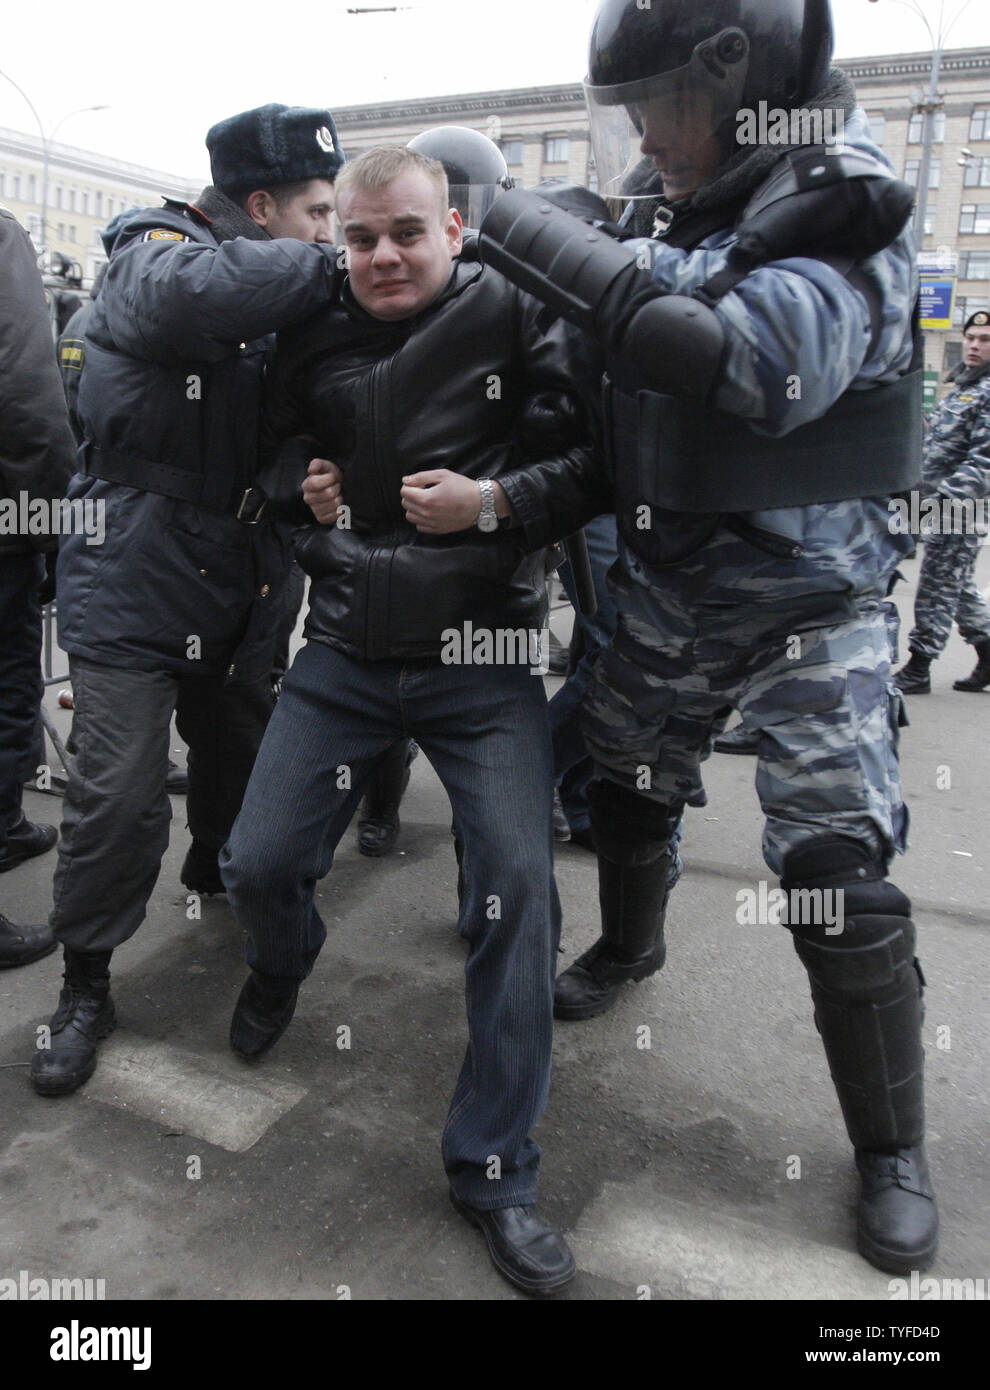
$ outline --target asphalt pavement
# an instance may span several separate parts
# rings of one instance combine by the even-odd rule
[[[242,934],[222,896],[190,904],[178,874],[189,839],[182,798],[173,798],[172,840],[143,927],[113,958],[119,1029],[102,1047],[96,1076],[73,1097],[39,1099],[27,1080],[36,1028],[51,1015],[61,978],[59,955],[0,977],[0,1275],[101,1280],[108,1300],[524,1300],[491,1267],[480,1238],[450,1209],[439,1150],[441,1128],[465,1045],[461,942],[456,933],[456,874],[445,794],[423,756],[413,766],[398,851],[378,862],[359,856],[352,827],[318,896],[330,934],[289,1031],[263,1064],[243,1065],[226,1045],[230,1014],[245,974]],[[688,815],[683,851],[687,870],[670,904],[668,965],[598,1020],[556,1025],[554,1087],[538,1136],[543,1152],[541,1207],[568,1235],[581,1272],[561,1300],[891,1300],[891,1280],[856,1254],[852,1213],[858,1182],[812,1016],[806,978],[785,928],[737,924],[738,892],[767,880],[751,758],[714,755],[704,770],[710,805]],[[912,897],[928,983],[926,1031],[931,1163],[940,1198],[943,1243],[931,1277],[990,1281],[990,1182],[988,1178],[987,1011],[990,694],[953,693],[951,681],[972,669],[973,655],[955,634],[933,673],[933,694],[910,699],[901,763],[912,818],[911,847],[891,876]],[[561,845],[556,868],[564,912],[563,963],[597,937],[596,862],[586,850]],[[51,904],[52,853],[0,879],[3,909],[15,920],[40,920]],[[33,790],[24,795],[29,818],[58,825],[60,800]],[[899,603],[908,628],[918,564],[911,561]],[[64,735],[70,722],[52,686],[45,699]],[[977,580],[990,586],[990,549],[983,548]]]

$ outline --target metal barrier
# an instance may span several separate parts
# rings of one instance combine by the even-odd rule
[[[53,673],[53,661],[55,650],[54,635],[57,611],[56,602],[43,606],[43,645],[42,658],[44,687],[49,687],[69,680],[69,673],[57,674]],[[62,775],[52,771],[51,786],[44,788],[34,788],[58,795],[63,792],[67,784],[67,750],[48,710],[42,702],[41,717],[45,733],[61,763]]]

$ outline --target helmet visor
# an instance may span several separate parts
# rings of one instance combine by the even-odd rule
[[[642,191],[644,144],[697,142],[720,131],[727,121],[735,121],[744,93],[749,63],[749,41],[742,30],[730,27],[697,45],[688,63],[679,68],[637,80],[607,86],[584,83],[600,195],[607,198],[655,197],[658,190]]]
[[[505,183],[467,184],[449,183],[450,206],[457,209],[466,228],[477,230],[494,201],[503,190]]]

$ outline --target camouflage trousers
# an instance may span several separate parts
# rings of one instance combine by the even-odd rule
[[[825,567],[768,555],[721,527],[703,548],[675,569],[646,569],[625,550],[608,577],[620,618],[613,645],[602,653],[585,706],[584,733],[600,775],[673,808],[708,804],[699,769],[736,707],[746,728],[760,732],[755,786],[766,818],[762,849],[768,866],[780,876],[787,852],[810,839],[836,834],[862,841],[885,863],[906,845],[908,814],[902,798],[897,752],[904,702],[890,680],[896,639],[896,610],[886,599],[889,576],[898,557],[874,553],[862,559],[860,587],[828,591]]]
[[[924,555],[915,602],[915,624],[907,641],[911,650],[934,660],[944,651],[954,622],[958,624],[961,635],[968,643],[973,644],[990,639],[990,609],[977,588],[973,578],[982,537],[975,534],[945,534],[931,537],[925,541]]]

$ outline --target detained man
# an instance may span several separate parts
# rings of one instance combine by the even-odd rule
[[[499,1272],[528,1293],[551,1293],[569,1283],[576,1267],[564,1240],[534,1209],[540,1153],[530,1134],[543,1112],[550,1078],[552,986],[561,912],[552,873],[551,805],[552,761],[544,690],[525,649],[506,664],[507,634],[537,632],[546,612],[543,548],[610,506],[609,488],[591,447],[562,331],[541,332],[537,304],[463,252],[462,228],[440,164],[411,150],[381,147],[348,164],[337,182],[337,209],[350,271],[334,304],[278,338],[267,418],[274,437],[305,435],[319,443],[303,492],[317,523],[297,535],[297,557],[312,579],[305,645],[288,675],[221,865],[230,901],[248,933],[250,974],[232,1019],[231,1046],[243,1056],[256,1057],[280,1036],[292,1017],[299,985],[312,969],[327,933],[312,900],[376,760],[398,737],[413,736],[435,769],[452,803],[464,857],[460,928],[468,943],[466,990],[469,1044],[443,1133],[443,1158],[454,1207],[484,1234]],[[483,653],[475,643],[479,633],[492,639]]]

